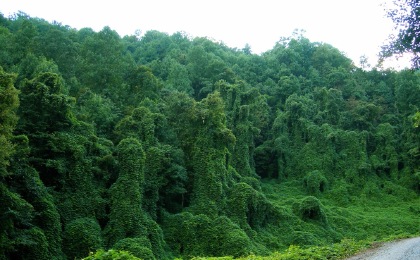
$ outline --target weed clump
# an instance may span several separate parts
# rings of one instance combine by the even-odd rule
[[[95,219],[89,218],[80,218],[74,220],[67,224],[64,231],[63,236],[64,251],[69,258],[79,258],[87,255],[91,250],[95,250],[103,247],[103,243],[101,235],[101,230],[99,225]]]
[[[134,238],[126,238],[121,240],[117,242],[114,246],[115,249],[121,251],[125,251],[129,252],[134,255],[132,256],[138,257],[145,260],[152,260],[156,259],[151,249],[151,244],[149,240],[145,237],[138,237]]]
[[[309,195],[317,195],[324,192],[327,188],[328,184],[328,182],[326,178],[323,173],[317,170],[315,170],[306,174],[306,175],[303,180],[304,182],[304,186]]]
[[[308,222],[313,221],[318,222],[324,225],[328,225],[327,216],[326,216],[324,207],[322,204],[316,197],[312,196],[308,196],[303,199],[299,202],[294,204],[294,213],[301,219]]]
[[[168,215],[168,219],[166,220],[169,225],[165,227],[167,241],[169,241],[169,245],[176,254],[183,255],[188,257],[213,255],[214,256],[220,256],[231,255],[237,257],[250,254],[254,247],[249,237],[238,225],[233,222],[226,216],[222,216],[212,219],[203,214],[195,215],[187,212],[174,215]]]

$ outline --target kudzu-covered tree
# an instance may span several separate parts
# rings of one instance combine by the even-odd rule
[[[30,159],[45,185],[53,188],[60,193],[55,194],[61,216],[65,223],[77,218],[99,216],[104,217],[104,204],[100,196],[99,185],[94,186],[94,172],[96,160],[110,153],[108,144],[94,135],[92,126],[75,119],[71,108],[73,101],[70,97],[64,94],[64,87],[60,76],[52,73],[41,73],[37,78],[25,82],[22,88],[20,114],[24,119],[20,120],[18,127],[20,133],[27,134],[31,150]]]
[[[167,143],[172,138],[169,138],[170,132],[169,127],[166,123],[166,119],[164,115],[160,113],[154,113],[148,108],[144,106],[140,106],[132,111],[131,115],[124,118],[116,125],[116,133],[120,136],[131,137],[136,138],[142,142],[145,152],[145,181],[143,186],[144,192],[143,206],[146,211],[152,218],[156,220],[159,208],[165,207],[165,203],[169,203],[168,210],[173,211],[176,204],[182,204],[182,197],[180,202],[180,195],[186,192],[184,186],[186,179],[186,172],[183,166],[183,151]],[[168,195],[167,198],[164,194]]]
[[[2,220],[0,226],[0,259],[27,259],[31,257],[39,259],[63,259],[61,248],[61,230],[60,219],[52,197],[47,191],[40,179],[38,173],[30,167],[27,159],[28,153],[28,139],[25,135],[14,136],[13,131],[17,122],[16,113],[19,105],[18,92],[13,85],[15,76],[4,72],[0,66],[0,105],[1,109],[0,118],[0,143],[3,148],[0,153],[0,174],[1,182],[0,186],[1,216]]]
[[[165,247],[162,231],[157,223],[145,214],[142,208],[145,161],[145,153],[142,145],[136,138],[125,138],[117,146],[119,166],[119,175],[117,181],[110,187],[110,208],[109,221],[105,229],[108,246],[117,246],[119,241],[129,238],[143,238],[150,242],[150,249],[157,258],[161,259],[168,257],[164,251]]]
[[[0,105],[1,109],[0,120],[0,144],[2,148],[0,151],[0,176],[1,180],[0,185],[1,190],[0,195],[1,202],[0,206],[2,219],[0,226],[0,258],[5,259],[19,249],[19,244],[15,245],[14,240],[25,231],[18,228],[21,222],[29,224],[33,216],[33,207],[7,185],[6,180],[12,175],[7,170],[7,166],[10,165],[10,158],[15,151],[14,145],[12,142],[13,132],[17,122],[16,111],[19,105],[18,92],[14,86],[14,80],[16,76],[12,74],[5,73],[0,66]],[[18,235],[9,236],[14,233]]]
[[[228,147],[234,144],[236,138],[226,126],[226,118],[224,110],[223,102],[218,93],[210,95],[197,104],[196,108],[192,112],[194,113],[192,118],[195,130],[195,139],[192,145],[191,163],[193,174],[192,198],[190,206],[193,212],[206,214],[213,217],[220,213],[223,206],[224,198],[230,176],[228,176]]]
[[[141,144],[137,139],[131,138],[126,138],[119,143],[117,149],[118,153],[119,173],[117,181],[111,186],[110,191],[111,200],[110,205],[111,211],[109,217],[109,222],[106,229],[107,239],[110,246],[114,245],[118,241],[127,237],[136,237],[144,234],[144,227],[141,222],[144,213],[141,208],[142,202],[142,187],[144,180],[144,172],[145,156],[143,148]]]
[[[14,79],[17,75],[9,74],[3,71],[3,68],[0,67],[0,92],[0,107],[1,111],[0,118],[1,125],[0,132],[0,145],[2,148],[0,152],[0,166],[4,169],[9,163],[8,161],[13,152],[14,147],[11,140],[12,138],[14,129],[17,123],[18,118],[16,114],[19,105],[18,90],[14,86]]]
[[[39,74],[34,79],[26,80],[21,88],[19,115],[21,118],[17,127],[19,133],[27,135],[30,141],[31,153],[35,167],[40,173],[42,179],[47,185],[53,185],[53,183],[58,181],[56,176],[47,175],[46,163],[52,152],[48,144],[52,134],[68,129],[72,125],[71,111],[72,98],[63,94],[63,84],[62,79],[59,75],[47,72]]]
[[[225,104],[225,111],[227,119],[227,125],[232,131],[236,139],[235,145],[230,147],[231,156],[229,162],[238,172],[243,178],[256,178],[254,157],[255,143],[260,135],[261,130],[265,128],[268,124],[269,116],[269,108],[265,98],[261,95],[257,89],[246,86],[244,82],[238,82],[234,84],[230,84],[225,81],[218,81],[216,87],[221,94]]]
[[[67,257],[72,258],[79,258],[88,256],[90,252],[95,251],[103,247],[103,242],[101,234],[101,229],[98,223],[95,219],[89,218],[80,218],[72,221],[66,224],[63,234],[63,248],[65,253]]]

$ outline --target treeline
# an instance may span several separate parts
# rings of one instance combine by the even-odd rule
[[[350,223],[331,220],[320,198],[330,196],[343,208],[363,197],[380,199],[384,193],[405,201],[417,198],[420,191],[420,136],[414,120],[420,105],[420,74],[413,71],[365,70],[356,67],[337,49],[327,44],[312,42],[300,35],[282,39],[272,49],[260,55],[252,55],[249,48],[234,49],[204,38],[191,38],[181,32],[172,35],[150,30],[146,34],[121,37],[107,26],[98,33],[89,28],[79,30],[19,13],[12,17],[0,16],[0,177],[0,259],[70,259],[86,257],[90,252],[102,249],[124,250],[144,259],[165,259],[177,257],[267,254],[294,244],[316,244],[320,241],[332,243],[349,236]],[[277,183],[298,183],[303,197],[285,208],[266,196],[262,183],[273,180]],[[358,230],[359,238],[368,235]],[[309,226],[313,233],[304,232]]]

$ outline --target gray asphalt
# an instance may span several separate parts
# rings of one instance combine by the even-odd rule
[[[416,237],[387,243],[377,248],[369,250],[365,252],[347,259],[350,260],[420,260],[420,237]]]

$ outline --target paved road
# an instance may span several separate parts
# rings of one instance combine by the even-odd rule
[[[420,260],[420,237],[416,237],[418,238],[413,238],[396,241],[387,243],[377,248],[369,250],[361,254],[348,258],[348,260]]]

